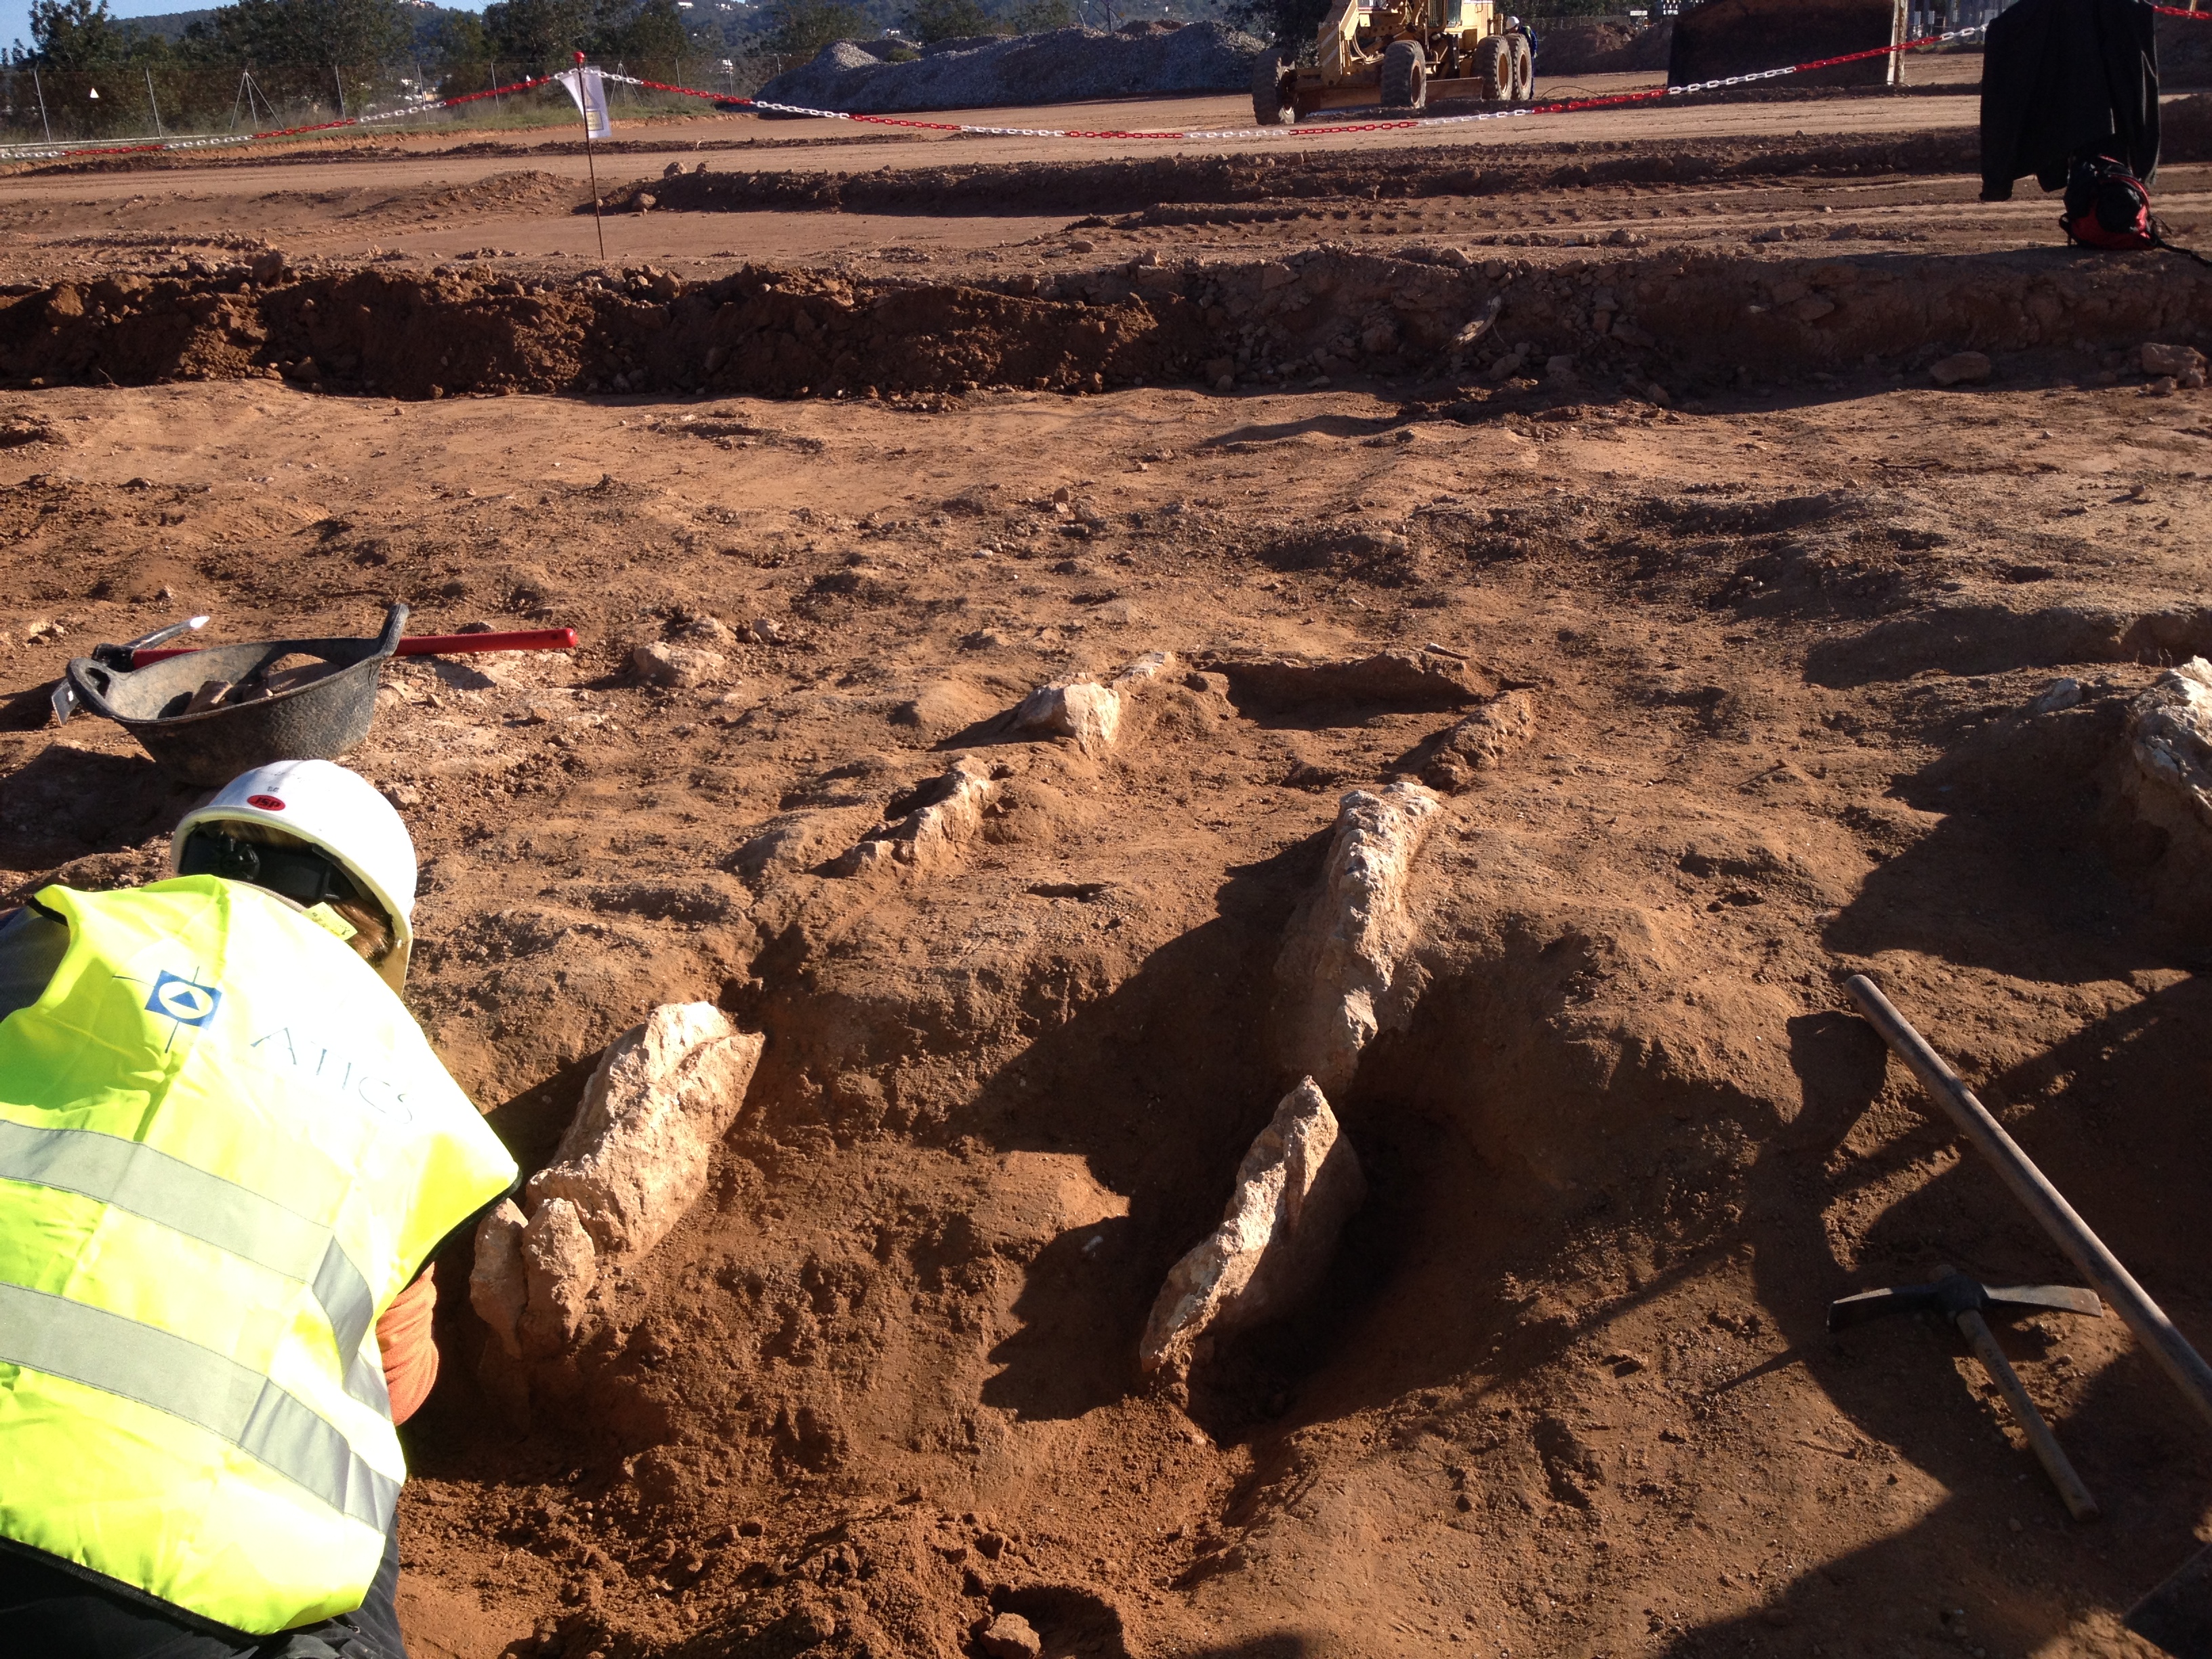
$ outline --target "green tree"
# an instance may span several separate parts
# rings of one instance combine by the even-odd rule
[[[917,39],[925,43],[1002,32],[996,20],[975,0],[913,0],[902,20]]]
[[[33,0],[29,20],[34,49],[34,61],[43,66],[70,71],[84,70],[113,63],[125,57],[128,41],[108,11],[107,0]]]
[[[770,50],[788,58],[810,58],[834,40],[872,35],[875,32],[864,13],[848,0],[775,0],[769,10],[766,40]]]
[[[403,0],[238,0],[216,14],[216,38],[231,55],[254,65],[373,65],[404,55],[410,47],[414,31]]]
[[[599,55],[614,57],[632,62],[674,60],[684,53],[690,44],[675,0],[645,0],[625,12],[620,10],[602,16],[593,46]]]
[[[1019,0],[1006,15],[1008,22],[1016,33],[1026,34],[1048,32],[1074,26],[1079,20],[1070,0]]]
[[[416,26],[413,46],[427,67],[434,66],[441,73],[465,65],[483,64],[491,57],[488,33],[480,16],[471,13],[439,10]]]
[[[483,13],[484,27],[493,51],[501,61],[513,61],[534,72],[567,68],[575,50],[591,48],[598,31],[599,14],[594,0],[495,0]]]

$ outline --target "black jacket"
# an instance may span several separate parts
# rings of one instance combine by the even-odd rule
[[[2064,187],[2070,156],[2092,149],[2117,157],[2146,184],[2153,179],[2160,145],[2154,13],[2139,0],[2020,0],[1987,27],[1980,114],[1984,201],[2008,201],[2014,179],[2032,173],[2046,192]]]

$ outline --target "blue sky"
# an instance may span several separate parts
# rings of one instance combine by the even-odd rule
[[[212,0],[112,0],[110,13],[119,19],[161,15],[182,10],[196,9]],[[27,46],[30,40],[29,18],[30,0],[0,0],[0,45],[19,41]],[[481,11],[489,0],[441,0],[451,9]]]

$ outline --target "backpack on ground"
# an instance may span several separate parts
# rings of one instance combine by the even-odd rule
[[[2120,161],[2100,154],[2074,157],[2064,196],[2061,224],[2069,240],[2082,246],[2109,251],[2144,250],[2161,246],[2146,187]]]

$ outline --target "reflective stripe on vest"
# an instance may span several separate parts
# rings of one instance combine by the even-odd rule
[[[70,926],[69,950],[39,1001],[0,1020],[0,1536],[258,1638],[356,1608],[376,1570],[405,1474],[374,1332],[374,1320],[448,1233],[509,1188],[515,1166],[386,984],[343,944],[268,893],[211,876],[100,895],[51,887],[38,897]]]
[[[344,1514],[383,1534],[395,1516],[401,1484],[372,1468],[354,1452],[342,1432],[273,1382],[227,1357],[161,1330],[58,1296],[0,1282],[0,1362],[31,1367],[155,1407],[217,1434]]]
[[[388,1417],[389,1399],[380,1365],[363,1353],[362,1342],[374,1320],[374,1298],[365,1277],[330,1231],[276,1201],[143,1144],[88,1130],[41,1129],[0,1119],[0,1177],[66,1190],[125,1209],[307,1285],[329,1318],[338,1353],[350,1356],[344,1387],[350,1396]]]

